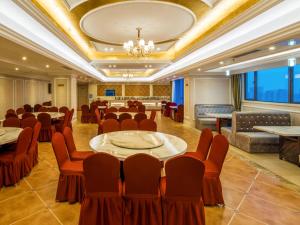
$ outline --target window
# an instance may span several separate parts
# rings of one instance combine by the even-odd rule
[[[294,68],[293,79],[293,102],[298,103],[300,103],[300,65],[296,65]]]
[[[287,103],[289,100],[288,92],[289,80],[289,71],[288,67],[280,67],[278,68],[274,68],[257,71],[257,100],[259,101],[274,102],[278,102]]]
[[[184,104],[184,79],[178,79],[173,81],[173,90],[172,101],[177,103],[177,105]]]
[[[254,80],[255,74],[254,72],[248,72],[247,74],[246,72],[245,83],[245,99],[250,100],[254,100],[254,88],[255,86],[254,87],[255,78]]]

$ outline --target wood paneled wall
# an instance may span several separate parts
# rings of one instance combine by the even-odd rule
[[[172,96],[172,86],[170,85],[153,85],[153,96]]]
[[[115,91],[115,95],[118,96],[122,96],[122,85],[120,84],[121,85],[107,84],[103,84],[102,86],[102,84],[97,86],[97,92],[98,96],[105,96],[105,90],[108,89],[114,89]]]
[[[150,85],[126,85],[125,88],[125,96],[150,96]]]

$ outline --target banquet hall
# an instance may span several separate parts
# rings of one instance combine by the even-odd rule
[[[41,0],[0,0],[0,225],[245,225],[298,225],[300,220],[300,1],[294,0]]]

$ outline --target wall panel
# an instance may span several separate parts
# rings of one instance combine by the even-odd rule
[[[125,96],[150,96],[150,86],[148,85],[125,85]]]
[[[169,85],[153,85],[153,96],[171,96],[172,94],[172,88],[171,84]]]
[[[108,89],[114,89],[115,91],[115,95],[118,96],[122,96],[122,85],[116,84],[110,84],[104,85],[106,84],[100,84],[102,85],[97,85],[97,95],[100,96],[105,96],[105,90]]]

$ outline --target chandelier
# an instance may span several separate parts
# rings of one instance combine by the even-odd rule
[[[123,48],[127,51],[128,55],[134,56],[137,57],[144,57],[150,55],[154,49],[154,42],[151,40],[149,40],[147,44],[146,44],[145,40],[141,38],[141,32],[142,28],[137,27],[136,29],[138,33],[136,41],[136,43],[135,43],[131,40],[128,41],[123,44]]]
[[[131,72],[130,74],[128,70],[127,72],[122,74],[122,77],[125,78],[132,78],[134,76]]]

